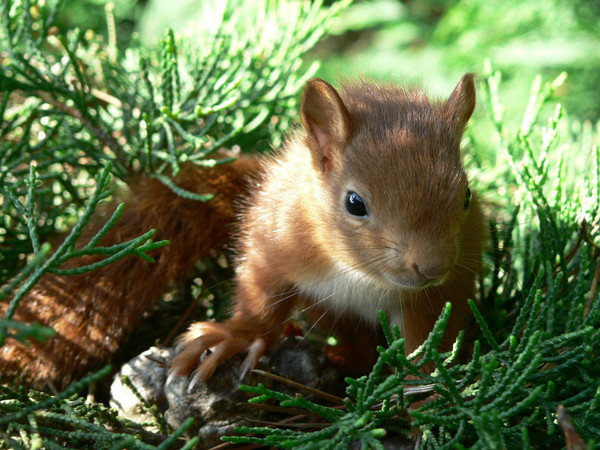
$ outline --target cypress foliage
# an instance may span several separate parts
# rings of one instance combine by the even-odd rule
[[[203,6],[212,20],[192,30],[167,31],[157,50],[135,44],[119,54],[113,28],[107,42],[92,33],[76,29],[60,30],[55,22],[58,11],[69,3],[58,0],[5,0],[0,3],[0,231],[0,300],[11,302],[0,324],[0,347],[8,336],[19,340],[48,338],[54,331],[36,324],[22,324],[11,320],[20,300],[46,272],[65,275],[89,272],[130,254],[151,260],[148,252],[169,242],[152,242],[153,230],[140,230],[140,237],[105,248],[97,243],[120,218],[123,204],[87,244],[75,246],[97,205],[111,195],[111,187],[141,174],[157,178],[181,196],[205,202],[209,197],[188,192],[172,184],[165,173],[177,174],[182,162],[213,166],[212,152],[225,145],[260,151],[279,143],[295,114],[298,91],[317,66],[301,69],[301,57],[322,36],[334,14],[349,2],[343,1],[326,8],[319,2],[274,1],[268,0],[211,2]],[[107,367],[55,396],[2,387],[0,406],[0,430],[13,448],[52,448],[92,446],[98,448],[155,448],[139,439],[139,427],[126,423],[100,405],[90,405],[71,396],[111,371]],[[84,255],[103,255],[98,263],[66,270],[59,267],[66,261]],[[158,446],[166,449],[188,427],[188,423]],[[52,250],[48,242],[71,227],[69,235]],[[109,9],[108,25],[113,24]]]

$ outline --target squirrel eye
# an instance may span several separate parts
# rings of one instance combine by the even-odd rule
[[[465,210],[468,209],[471,201],[472,195],[470,188],[467,188],[467,190],[464,203],[464,208]]]
[[[351,191],[346,194],[345,207],[348,213],[352,215],[362,217],[367,216],[367,211],[366,206],[363,200],[357,193]]]

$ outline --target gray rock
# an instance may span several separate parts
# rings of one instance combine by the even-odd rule
[[[164,391],[164,386],[167,378],[169,364],[175,354],[175,350],[171,348],[164,348],[152,347],[126,363],[115,377],[111,386],[111,394],[110,405],[118,411],[119,415],[138,423],[156,422],[154,417],[126,384],[122,380],[122,376],[128,376],[132,384],[148,404],[157,406],[159,411],[164,412],[168,406]],[[154,432],[158,431],[158,426],[151,426],[146,429]]]
[[[165,413],[165,420],[174,428],[178,428],[190,417],[194,417],[194,423],[187,434],[191,436],[198,436],[200,440],[200,449],[221,444],[220,437],[236,433],[234,428],[248,424],[247,419],[259,420],[260,411],[245,407],[250,394],[238,390],[241,374],[239,367],[243,358],[234,358],[221,364],[211,379],[205,383],[199,382],[190,388],[190,377],[170,377],[165,386],[165,393],[168,404],[168,408]],[[251,374],[242,381],[246,384],[253,384],[257,383],[256,376]]]
[[[174,349],[161,349],[153,347],[124,365],[111,386],[111,405],[117,409],[120,415],[136,422],[147,422],[153,420],[129,388],[123,385],[120,377],[127,374],[147,403],[156,404],[170,426],[176,429],[191,416],[195,422],[187,432],[187,436],[199,436],[201,441],[200,448],[206,448],[221,444],[220,436],[235,434],[235,428],[244,425],[260,425],[259,420],[277,420],[281,418],[247,406],[247,401],[252,395],[237,389],[240,384],[255,385],[261,382],[272,389],[296,396],[298,389],[251,372],[240,383],[242,356],[235,357],[221,364],[211,379],[205,383],[200,382],[190,387],[190,377],[167,377],[169,361],[176,353]],[[318,346],[299,339],[290,338],[282,342],[269,358],[261,359],[262,369],[316,389],[334,392],[342,386],[336,371],[328,366],[327,358]],[[306,392],[299,392],[309,398],[313,395]]]

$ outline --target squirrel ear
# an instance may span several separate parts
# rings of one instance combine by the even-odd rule
[[[352,127],[352,117],[336,90],[328,83],[321,79],[314,78],[308,81],[305,87],[301,110],[302,123],[316,145],[310,146],[314,158],[321,166],[323,172],[329,171],[331,167],[332,152],[344,145],[350,136]]]
[[[474,74],[470,73],[466,73],[462,78],[444,105],[444,109],[451,119],[461,130],[465,127],[475,108],[476,96],[474,82]]]

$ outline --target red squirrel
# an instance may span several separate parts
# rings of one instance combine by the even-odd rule
[[[174,375],[186,375],[195,370],[193,382],[210,378],[220,362],[236,354],[246,352],[242,373],[255,366],[259,358],[273,348],[298,305],[317,325],[332,330],[341,340],[342,345],[329,350],[347,372],[365,371],[374,363],[379,310],[383,308],[392,324],[398,324],[408,353],[416,349],[427,337],[446,302],[452,302],[452,318],[441,345],[448,350],[460,330],[468,325],[470,313],[466,300],[475,296],[475,281],[480,271],[485,226],[478,197],[471,191],[461,159],[460,145],[463,132],[476,104],[473,74],[464,75],[446,102],[433,104],[423,92],[363,80],[344,84],[339,91],[323,80],[313,79],[306,84],[301,109],[302,128],[288,140],[281,151],[265,162],[261,177],[240,219],[237,248],[235,304],[232,317],[222,323],[208,322],[194,323],[180,339],[183,348],[172,364]],[[202,361],[204,352],[212,350]]]
[[[88,274],[72,276],[45,275],[23,300],[13,318],[26,322],[38,321],[58,331],[46,344],[24,345],[10,338],[0,350],[0,373],[5,377],[18,374],[22,383],[43,389],[48,381],[61,388],[107,361],[147,307],[153,303],[170,284],[185,278],[197,261],[225,243],[233,230],[237,258],[234,316],[222,323],[194,323],[181,339],[182,350],[173,363],[173,374],[186,375],[195,370],[195,380],[210,378],[221,361],[239,353],[247,352],[244,368],[249,369],[276,344],[298,305],[315,325],[337,334],[342,344],[327,351],[335,363],[350,373],[368,370],[376,355],[375,344],[379,342],[377,310],[385,310],[391,322],[400,326],[409,353],[425,340],[446,301],[453,302],[452,317],[442,345],[449,348],[459,330],[468,326],[470,315],[466,300],[474,297],[486,229],[478,198],[470,189],[459,151],[462,134],[475,106],[474,76],[467,73],[444,103],[431,102],[422,91],[365,81],[344,84],[339,92],[320,78],[307,82],[301,108],[302,127],[287,141],[282,150],[267,158],[245,156],[232,163],[205,169],[188,163],[173,180],[182,188],[199,193],[215,193],[215,199],[205,203],[179,197],[157,180],[144,177],[132,181],[123,216],[99,244],[108,246],[137,236],[155,227],[155,240],[169,239],[172,244],[153,251],[154,264],[132,255]],[[89,263],[90,259],[69,262],[73,267]],[[212,352],[202,361],[201,356],[211,348]],[[235,203],[244,204],[239,215]]]

